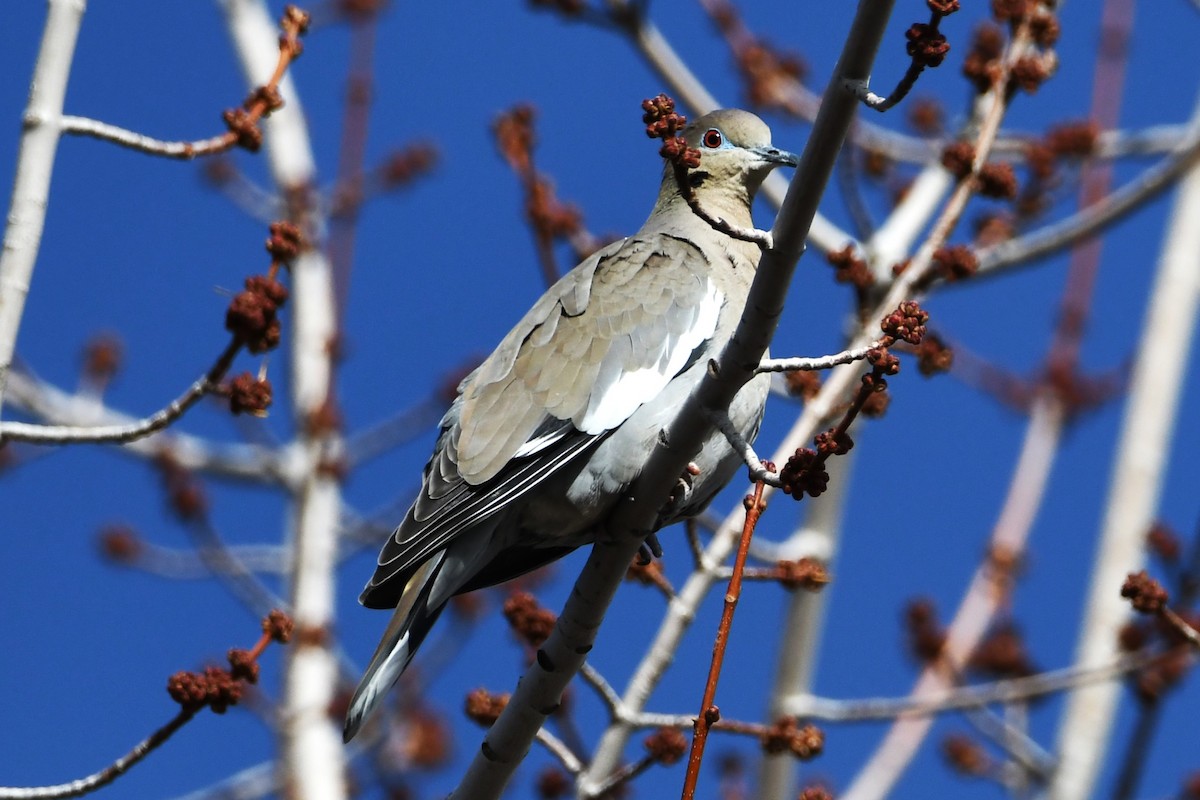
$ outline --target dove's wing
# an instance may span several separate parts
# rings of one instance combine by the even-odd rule
[[[706,351],[725,298],[708,275],[713,270],[701,249],[684,239],[662,233],[628,238],[597,252],[549,290],[464,384],[459,397],[443,422],[443,432],[428,467],[420,495],[380,554],[378,568],[362,597],[365,604],[384,606],[401,592],[408,575],[423,561],[466,530],[494,514],[594,446]]]

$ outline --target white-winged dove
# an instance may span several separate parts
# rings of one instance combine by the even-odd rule
[[[671,163],[667,164],[657,201],[642,230],[591,255],[549,289],[481,365],[464,380],[445,418],[418,497],[379,555],[377,569],[359,599],[365,607],[396,609],[351,702],[343,734],[348,742],[404,670],[451,596],[520,576],[594,540],[599,525],[640,472],[649,452],[736,329],[759,258],[759,246],[719,232],[693,212],[681,195]],[[751,205],[756,190],[773,167],[798,164],[798,157],[770,146],[770,128],[756,116],[740,110],[721,110],[701,117],[684,130],[689,146],[701,151],[700,165],[687,174],[693,192],[705,212],[741,228],[752,228]],[[663,510],[658,527],[700,513],[742,464],[721,433],[712,432],[695,458],[689,489]],[[760,375],[740,389],[728,414],[747,441],[756,437],[768,392],[768,376]]]

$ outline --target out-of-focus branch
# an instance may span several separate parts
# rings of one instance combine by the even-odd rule
[[[979,566],[953,620],[946,631],[946,638],[937,660],[923,670],[910,695],[914,704],[921,704],[952,691],[954,674],[959,673],[984,635],[1006,595],[1001,589],[1006,579],[1005,571],[1019,559],[1041,503],[1062,432],[1063,417],[1061,404],[1051,395],[1046,395],[1032,408],[1021,452],[1014,467],[1007,497],[992,535],[989,558]],[[845,794],[849,798],[880,798],[886,796],[916,752],[932,724],[928,717],[905,716],[898,719]]]
[[[272,759],[241,770],[207,787],[172,798],[174,800],[253,800],[275,794],[281,787],[276,763]]]
[[[1007,704],[1101,683],[1110,683],[1163,657],[1161,653],[1146,652],[1120,656],[1108,663],[1093,667],[1074,666],[1024,677],[971,686],[951,687],[922,696],[912,694],[902,697],[834,700],[799,693],[787,699],[784,708],[786,713],[796,716],[834,722],[854,722],[894,718],[907,715],[929,715],[996,704]]]
[[[170,450],[176,461],[190,471],[253,482],[291,484],[295,469],[294,460],[285,452],[277,452],[250,445],[215,443],[192,435],[176,432],[163,432],[154,436],[129,442],[122,446],[118,451],[154,459],[165,449]],[[48,424],[75,427],[99,425],[126,428],[136,425],[137,421],[104,405],[99,399],[89,395],[70,394],[18,371],[9,374],[9,403]]]
[[[444,410],[444,397],[433,393],[429,397],[419,401],[414,405],[401,411],[393,416],[370,425],[347,436],[345,444],[345,463],[348,468],[356,467],[386,453],[424,433],[439,420]]]
[[[47,17],[34,71],[17,161],[16,174],[0,254],[0,414],[25,303],[38,253],[49,201],[49,190],[61,128],[59,123],[76,43],[85,7],[81,0],[49,0]]]
[[[210,184],[236,207],[251,218],[263,222],[269,222],[280,218],[286,214],[283,200],[278,196],[268,191],[253,180],[241,170],[229,158],[215,158],[205,160],[202,173],[206,181]]]
[[[827,598],[826,592],[792,591],[787,600],[780,630],[780,645],[776,658],[772,688],[767,710],[767,717],[774,720],[791,713],[788,706],[790,697],[796,693],[808,694],[814,683]],[[818,497],[805,500],[804,524],[774,550],[775,561],[807,557],[815,550],[819,550],[818,560],[827,565],[832,563],[840,540],[854,455],[852,451],[841,458],[832,460],[829,466],[830,480],[828,489]],[[790,753],[764,754],[759,773],[760,797],[792,797],[796,795],[796,763]]]
[[[164,429],[216,388],[243,344],[235,338],[226,348],[213,365],[182,394],[166,406],[153,414],[130,424],[105,426],[65,425],[50,425],[0,421],[0,443],[9,440],[45,444],[99,443],[124,443],[143,438]]]
[[[198,557],[213,576],[226,586],[234,597],[255,615],[264,615],[274,608],[287,609],[286,605],[243,563],[238,559],[237,554],[229,550],[209,517],[205,514],[187,521],[187,530],[195,543]]]
[[[1118,189],[1108,194],[1104,200],[1055,223],[982,251],[979,255],[979,276],[996,274],[1051,254],[1074,244],[1127,215],[1174,185],[1182,175],[1194,165],[1200,156],[1200,123],[1192,122],[1189,134],[1172,153]]]
[[[373,71],[379,15],[384,6],[367,4],[363,6],[364,12],[352,18],[351,31],[350,64],[346,81],[342,133],[339,148],[336,183],[352,196],[345,207],[331,217],[326,252],[335,275],[336,309],[339,319],[344,319],[353,265],[359,214],[358,204],[362,202],[364,188],[362,176],[365,160],[373,85]]]
[[[1147,317],[1135,362],[1102,525],[1102,531],[1077,650],[1077,663],[1084,667],[1107,661],[1115,648],[1117,631],[1127,618],[1129,609],[1118,593],[1125,574],[1137,570],[1145,557],[1141,538],[1151,525],[1159,500],[1184,383],[1189,373],[1189,353],[1195,334],[1197,309],[1200,305],[1200,228],[1194,223],[1200,216],[1200,169],[1194,166],[1182,182],[1173,208],[1147,310]],[[1050,789],[1057,800],[1074,800],[1091,796],[1110,733],[1118,687],[1094,686],[1071,694],[1059,731],[1057,748],[1062,762]]]
[[[285,688],[280,717],[281,775],[296,799],[337,800],[346,796],[341,736],[328,713],[339,678],[337,660],[332,648],[334,589],[340,497],[336,466],[341,456],[340,438],[333,422],[333,346],[337,332],[334,277],[330,263],[317,248],[305,250],[291,265],[294,304],[291,346],[292,408],[302,430],[295,445],[300,465],[293,496],[292,521],[293,570],[289,589],[298,635],[285,669]],[[273,116],[265,133],[271,172],[281,194],[288,197],[292,215],[310,243],[322,241],[325,221],[319,217],[310,198],[316,172],[304,114],[295,85],[284,75],[279,88],[289,103]],[[247,82],[252,86],[275,59],[276,30],[264,0],[219,0]]]
[[[0,787],[0,800],[54,800],[88,794],[112,783],[158,748],[207,706],[221,714],[242,697],[244,684],[256,682],[258,671],[257,660],[272,641],[286,643],[291,637],[292,623],[281,611],[270,611],[263,620],[263,634],[253,648],[229,650],[229,669],[209,667],[202,673],[178,672],[168,680],[168,693],[180,706],[179,712],[168,722],[136,745],[131,751],[100,770],[84,778],[58,785],[30,787]]]
[[[101,546],[105,555],[120,566],[173,580],[211,580],[215,571],[223,567],[205,558],[194,549],[169,548],[139,539],[124,539],[110,545],[108,539],[102,539]],[[266,545],[225,546],[227,553],[237,567],[256,574],[277,575],[284,573],[290,561],[289,554],[283,547]],[[109,530],[105,534],[122,533],[118,530]]]

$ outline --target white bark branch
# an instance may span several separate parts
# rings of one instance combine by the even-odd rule
[[[1157,511],[1183,389],[1190,370],[1189,354],[1195,334],[1197,309],[1200,304],[1200,181],[1200,167],[1193,167],[1181,184],[1172,212],[1147,310],[1147,316],[1132,375],[1090,587],[1084,606],[1084,619],[1077,647],[1077,662],[1082,668],[1110,660],[1117,645],[1117,631],[1129,617],[1129,603],[1119,596],[1125,574],[1140,570],[1145,556],[1144,539]],[[1049,794],[1056,800],[1082,800],[1093,795],[1098,772],[1104,764],[1119,692],[1116,685],[1097,685],[1071,694],[1059,730],[1057,747],[1061,761]]]
[[[879,342],[875,341],[866,345],[829,355],[816,357],[801,357],[770,359],[763,359],[756,369],[756,373],[798,371],[810,371],[830,369],[836,366],[860,361],[866,358],[869,351],[879,346]]]
[[[168,449],[177,463],[190,471],[251,482],[290,485],[295,480],[296,462],[288,451],[277,451],[255,445],[215,443],[193,435],[173,431],[164,432],[125,443],[118,451],[152,459]],[[9,373],[8,404],[49,424],[76,428],[96,426],[127,428],[139,424],[133,417],[105,406],[101,400],[92,395],[72,394],[18,371]]]
[[[39,49],[24,120],[25,128],[21,138],[14,183],[0,257],[0,413],[25,303],[38,253],[49,201],[49,190],[60,132],[59,121],[86,0],[49,0],[47,19]]]
[[[993,532],[990,551],[1015,559],[1019,558],[1044,497],[1047,482],[1062,432],[1063,412],[1061,404],[1047,394],[1034,405],[1003,508]],[[985,634],[1004,598],[995,585],[994,565],[988,560],[979,566],[946,633],[946,639],[938,660],[924,669],[910,694],[913,703],[924,703],[951,690],[952,675],[959,673]],[[887,796],[917,751],[932,725],[930,717],[904,716],[895,722],[875,752],[842,796],[850,800],[877,800]]]
[[[107,443],[125,443],[146,437],[164,429],[216,388],[240,347],[235,343],[230,345],[214,366],[187,388],[181,395],[153,414],[131,423],[115,425],[50,425],[0,421],[0,444],[7,440],[44,444]]]
[[[1176,150],[1118,189],[1108,194],[1105,199],[1062,220],[987,249],[979,254],[979,276],[996,274],[1009,268],[1030,262],[1070,246],[1084,238],[1098,233],[1106,226],[1122,218],[1171,187],[1200,157],[1200,126],[1193,122],[1190,134]]]
[[[61,133],[91,137],[141,152],[172,158],[190,159],[229,148],[228,136],[224,134],[197,141],[164,141],[117,126],[89,118],[74,116],[62,116],[61,121]]]

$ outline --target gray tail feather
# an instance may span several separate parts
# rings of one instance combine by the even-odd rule
[[[422,642],[444,608],[447,597],[432,607],[429,606],[429,596],[445,560],[446,552],[441,550],[422,565],[407,583],[393,616],[354,694],[345,720],[344,741],[348,742],[355,736],[366,719],[382,701],[385,695],[407,667]]]

